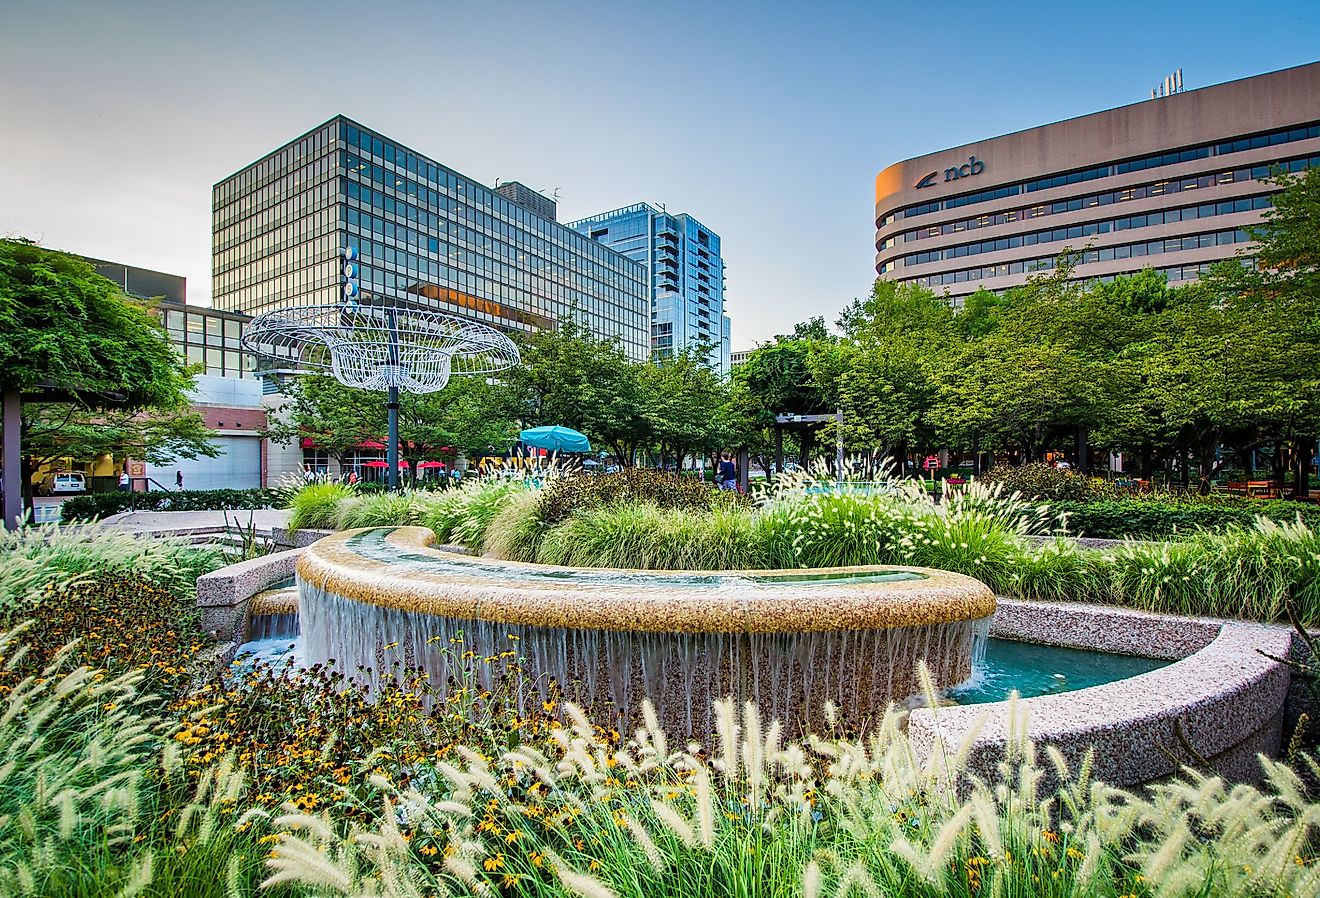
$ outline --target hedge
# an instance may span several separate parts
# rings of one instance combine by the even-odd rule
[[[1092,501],[1058,501],[1047,503],[1055,513],[1068,513],[1067,524],[1070,533],[1097,538],[1163,538],[1200,529],[1217,530],[1233,524],[1249,528],[1257,517],[1266,517],[1278,522],[1292,522],[1299,514],[1312,528],[1320,528],[1320,506],[1284,500],[1250,500],[1228,501],[1187,499],[1183,500],[1164,500],[1140,498],[1121,498]]]
[[[213,490],[129,492],[121,491],[80,495],[65,500],[61,508],[61,520],[65,522],[106,517],[126,510],[149,511],[200,511],[265,509],[278,505],[278,491],[271,489],[219,489]]]

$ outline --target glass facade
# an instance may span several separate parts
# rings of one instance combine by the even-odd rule
[[[644,265],[650,276],[650,345],[652,356],[665,357],[686,346],[709,345],[708,365],[722,374],[730,373],[730,324],[724,308],[724,267],[719,236],[687,214],[672,215],[641,203],[570,223],[568,227]]]
[[[354,247],[359,261],[354,280],[364,300],[383,300],[456,314],[514,332],[549,328],[571,314],[599,337],[616,339],[631,357],[642,360],[649,351],[649,295],[644,267],[556,222],[536,214],[484,186],[346,118],[338,117],[214,186],[213,195],[213,286],[216,306],[253,315],[285,305],[338,303],[346,284],[342,251]]]

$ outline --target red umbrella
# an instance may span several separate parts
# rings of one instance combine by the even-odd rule
[[[439,468],[444,467],[444,463],[437,461],[423,461],[416,466],[420,469],[429,468]]]
[[[375,441],[367,441],[359,444],[359,448],[374,449],[382,449],[386,448],[385,444]]]
[[[369,461],[362,464],[363,467],[372,468],[388,468],[388,463],[384,461],[377,461]]]

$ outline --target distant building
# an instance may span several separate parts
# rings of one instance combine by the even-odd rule
[[[649,275],[651,308],[651,354],[656,357],[670,356],[685,347],[704,345],[711,347],[707,359],[712,368],[727,376],[730,369],[730,322],[724,307],[725,274],[720,237],[688,214],[670,215],[643,202],[570,223],[568,227],[644,265]]]
[[[730,356],[731,366],[736,367],[746,362],[749,356],[755,350],[743,350],[731,352]]]
[[[557,221],[557,201],[516,181],[506,181],[498,184],[495,188],[495,192],[518,205],[549,221]]]
[[[1053,268],[1057,256],[1069,247],[1080,254],[1074,277],[1106,279],[1152,267],[1174,283],[1197,279],[1213,264],[1250,250],[1247,227],[1258,225],[1276,187],[1261,183],[1277,165],[1294,172],[1320,163],[1320,62],[1170,95],[944,150],[893,164],[876,176],[875,237],[877,274],[883,279],[929,287],[957,304],[980,287],[1001,290],[1023,284],[1034,270]]]
[[[450,313],[515,333],[549,329],[571,313],[595,336],[617,340],[630,357],[643,360],[650,350],[650,294],[643,266],[556,222],[553,201],[513,181],[496,191],[343,116],[337,116],[217,183],[213,189],[213,294],[216,307],[253,315],[293,304],[338,304],[346,295]],[[348,249],[358,256],[352,265],[344,264]]]
[[[266,407],[263,402],[262,383],[254,376],[254,358],[239,345],[248,316],[186,304],[186,277],[87,257],[100,274],[117,284],[127,295],[151,301],[172,343],[185,363],[204,367],[195,377],[190,403],[216,435],[213,441],[223,452],[218,458],[178,459],[162,466],[139,462],[141,473],[134,486],[152,489],[175,489],[177,473],[183,473],[185,489],[253,488],[267,484]],[[118,475],[112,459],[66,459],[69,468],[82,471],[100,487],[112,488]]]

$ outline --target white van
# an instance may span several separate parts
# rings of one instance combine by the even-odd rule
[[[44,495],[54,495],[82,493],[86,492],[86,483],[84,474],[77,472],[60,472],[46,475],[42,480],[40,492]]]

